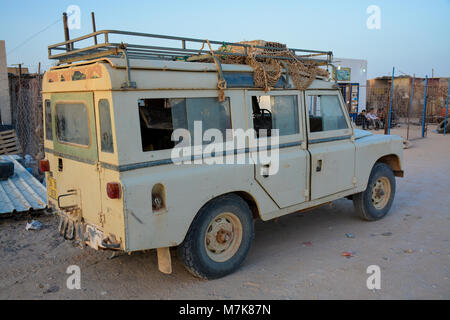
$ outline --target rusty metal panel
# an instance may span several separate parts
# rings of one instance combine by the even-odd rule
[[[47,206],[46,188],[32,175],[18,162],[16,157],[9,155],[1,155],[0,159],[13,162],[14,164],[14,175],[8,179],[0,182],[0,215],[11,213],[43,209]]]

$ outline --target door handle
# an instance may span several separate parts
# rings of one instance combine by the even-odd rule
[[[321,172],[322,168],[322,161],[321,159],[317,161],[316,172]]]
[[[268,178],[269,176],[269,172],[271,164],[270,163],[268,164],[263,165],[263,170],[262,168],[263,173],[264,174],[262,174],[264,178]]]

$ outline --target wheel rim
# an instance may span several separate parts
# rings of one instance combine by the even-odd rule
[[[385,177],[380,177],[374,184],[372,190],[372,198],[371,196],[373,206],[377,209],[379,210],[384,208],[388,202],[390,198],[391,192],[391,185],[389,179]]]
[[[242,224],[238,217],[232,213],[226,212],[215,217],[208,226],[205,236],[205,246],[208,256],[213,260],[217,262],[223,262],[233,257],[238,250],[241,244],[243,231]]]

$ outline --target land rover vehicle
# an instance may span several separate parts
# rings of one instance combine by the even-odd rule
[[[196,56],[199,51],[186,49],[186,41],[201,43],[205,40],[168,37],[164,39],[181,41],[181,48],[110,43],[107,38],[113,34],[165,38],[159,35],[135,34],[119,31],[99,31],[89,35],[50,46],[50,57],[60,59],[60,64],[46,72],[43,81],[45,132],[45,160],[41,161],[42,170],[46,172],[49,205],[59,214],[59,230],[64,237],[98,249],[108,249],[129,252],[157,248],[159,270],[171,273],[170,247],[177,247],[179,255],[189,271],[199,277],[211,279],[229,274],[238,268],[248,254],[254,234],[254,219],[266,221],[291,213],[316,207],[344,197],[351,198],[359,215],[366,220],[377,220],[387,215],[395,195],[395,176],[402,176],[402,141],[400,137],[376,135],[354,129],[337,85],[324,78],[316,77],[305,91],[294,87],[286,68],[275,86],[268,92],[254,86],[252,66],[238,64],[221,64],[214,58],[214,62],[192,62],[184,57]],[[198,163],[173,163],[172,154],[175,144],[171,137],[176,128],[185,128],[192,133],[195,120],[201,120],[205,129],[214,128],[220,132],[230,129],[278,129],[279,137],[276,174],[267,174],[274,163],[247,162],[242,164]],[[105,35],[105,42],[85,48],[75,48],[76,43]],[[330,52],[308,52],[304,58],[292,48],[300,60],[322,53],[330,63]],[[232,155],[252,153],[252,149],[246,145],[239,149],[234,149]],[[215,152],[209,158],[224,158],[224,152]],[[65,52],[53,54],[59,49]]]

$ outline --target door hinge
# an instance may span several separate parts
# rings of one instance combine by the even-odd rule
[[[106,218],[104,213],[100,212],[99,215],[99,221],[101,226],[104,227],[105,221],[106,223],[105,218]]]

